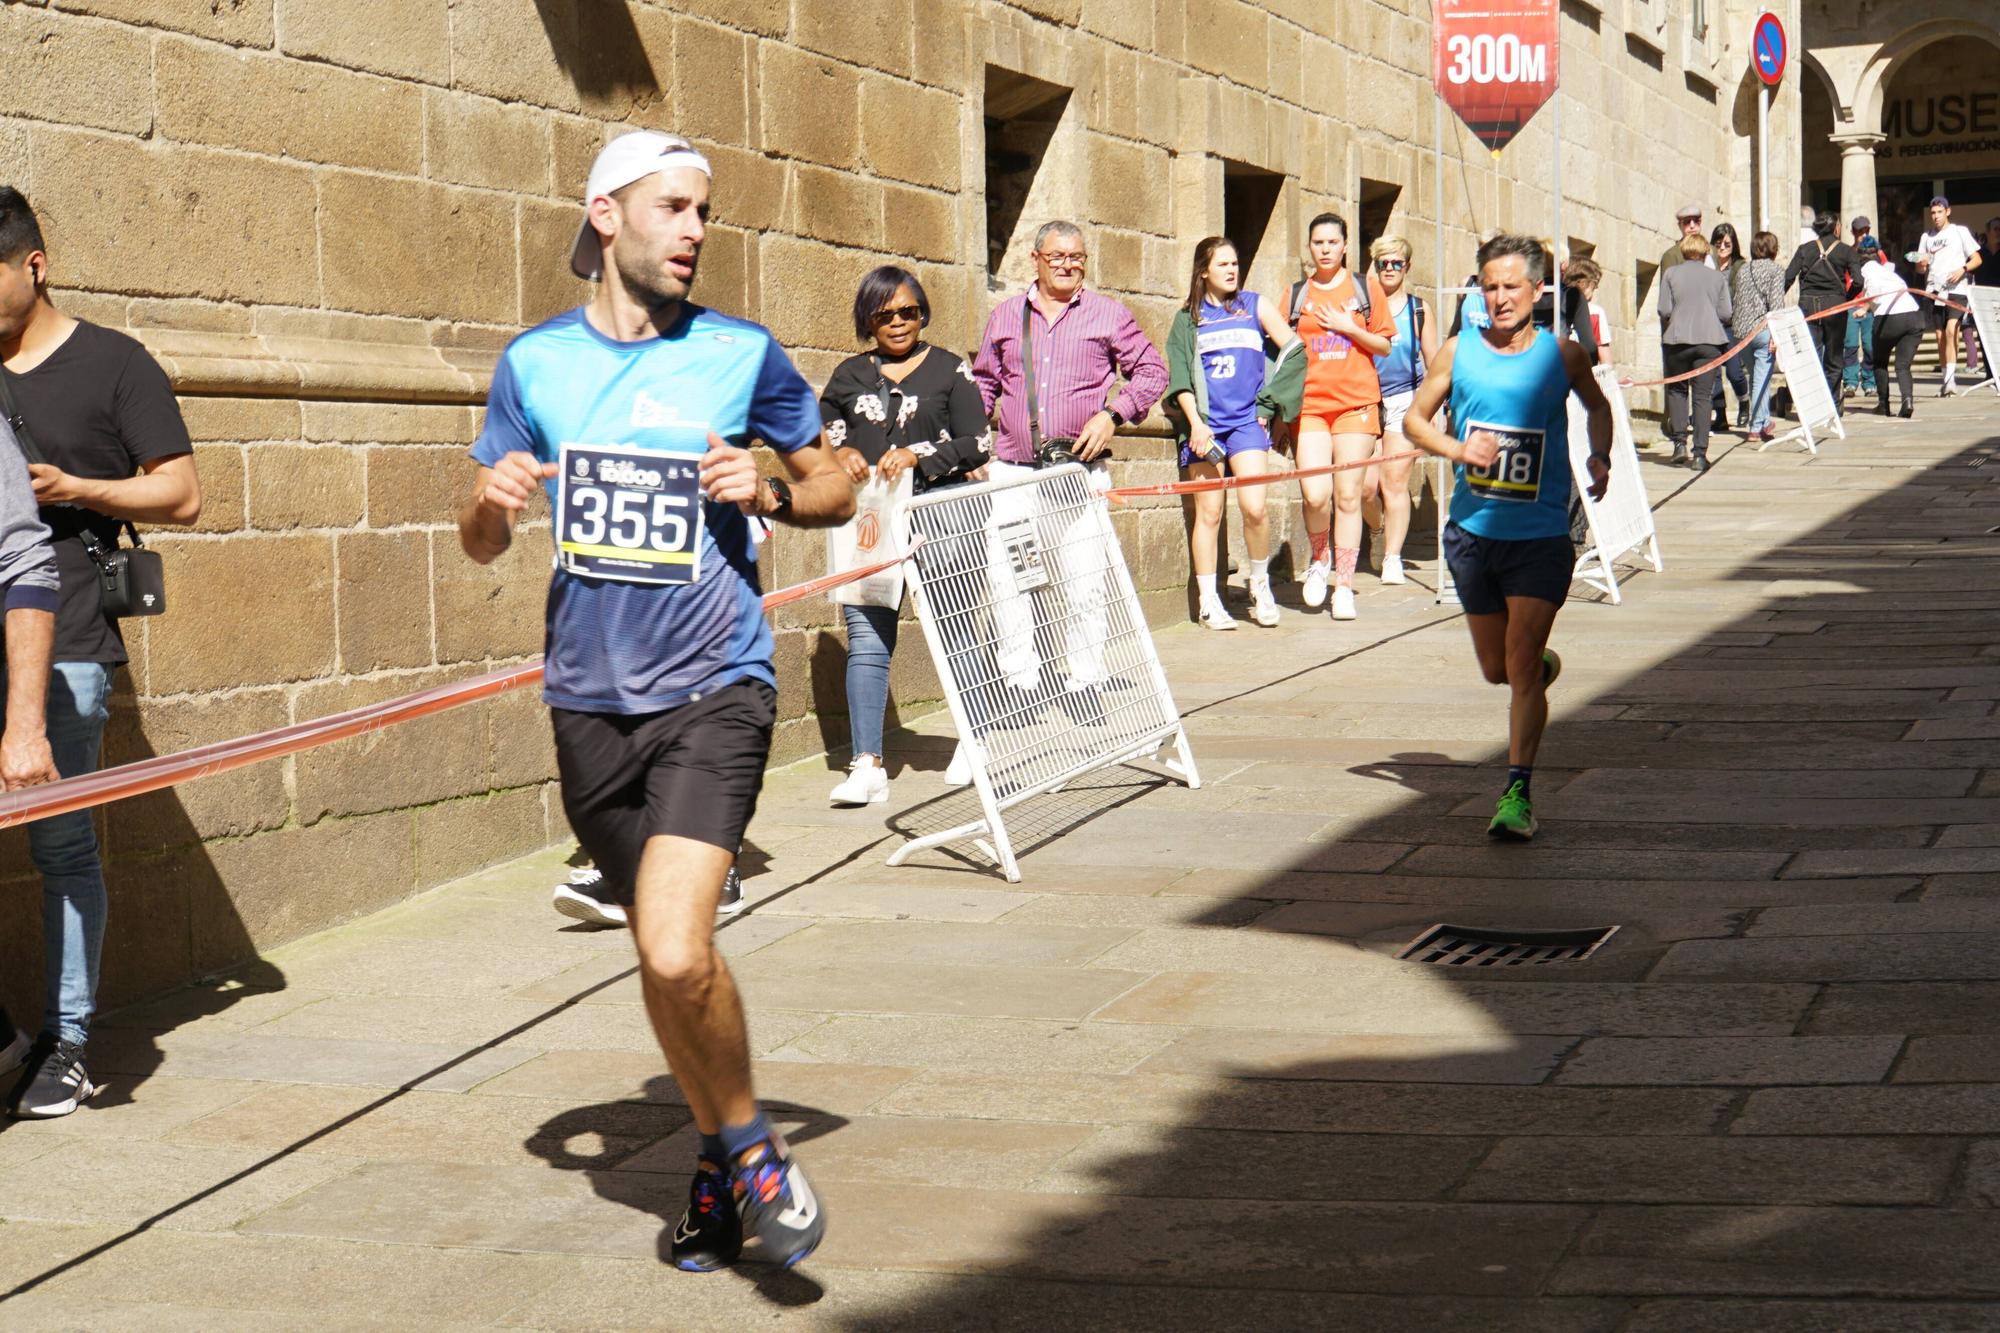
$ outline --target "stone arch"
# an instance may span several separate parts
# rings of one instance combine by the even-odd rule
[[[1834,110],[1836,123],[1848,118],[1851,106],[1833,74],[1825,66],[1817,54],[1810,50],[1801,50],[1798,54],[1800,65],[1815,76],[1823,87]]]
[[[1967,18],[1937,18],[1916,23],[1884,42],[1866,66],[1858,83],[1852,107],[1852,121],[1870,131],[1879,133],[1884,93],[1894,73],[1917,52],[1941,40],[1969,36],[2000,49],[2000,28],[1990,21]]]

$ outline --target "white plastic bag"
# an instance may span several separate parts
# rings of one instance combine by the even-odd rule
[[[893,484],[884,481],[877,472],[857,490],[855,514],[847,523],[827,531],[828,574],[842,573],[900,555],[908,549],[908,503],[911,493],[911,473],[905,470]],[[900,608],[905,584],[904,572],[900,565],[831,590],[829,597],[838,604]]]

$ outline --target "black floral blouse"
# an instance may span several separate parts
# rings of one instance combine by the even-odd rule
[[[897,384],[881,373],[879,354],[865,353],[849,358],[833,370],[820,400],[827,441],[833,448],[853,447],[873,466],[893,447],[907,448],[916,458],[915,488],[921,490],[958,479],[991,461],[992,431],[968,363],[949,351],[932,346],[916,369]]]

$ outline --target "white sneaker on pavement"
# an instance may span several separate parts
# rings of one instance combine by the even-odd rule
[[[1316,608],[1324,604],[1327,598],[1328,586],[1331,574],[1331,559],[1323,562],[1316,560],[1309,563],[1302,580],[1302,600],[1307,607]]]
[[[1355,594],[1351,586],[1344,586],[1333,589],[1331,612],[1332,619],[1343,621],[1353,620],[1357,618]]]
[[[829,799],[833,806],[860,806],[887,801],[889,794],[889,782],[879,760],[873,756],[859,756],[851,764],[848,777],[831,791]]]
[[[1407,582],[1402,558],[1398,555],[1388,555],[1383,558],[1380,580],[1383,585],[1403,585]]]
[[[1238,628],[1238,623],[1219,601],[1205,604],[1200,608],[1199,622],[1209,629],[1219,631],[1232,631]]]
[[[1279,625],[1280,613],[1268,582],[1252,582],[1250,589],[1252,605],[1250,618],[1261,627],[1270,628]]]

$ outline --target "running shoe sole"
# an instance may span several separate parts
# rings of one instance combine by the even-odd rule
[[[569,885],[558,885],[552,893],[552,905],[559,914],[584,923],[604,928],[626,928],[628,922],[624,909],[615,905],[603,903]]]
[[[1538,831],[1538,821],[1530,814],[1526,829],[1518,829],[1503,823],[1496,817],[1487,830],[1489,837],[1496,839],[1523,842],[1529,841]]]

